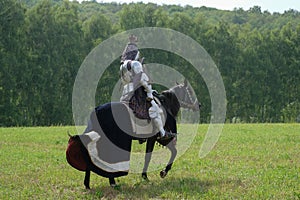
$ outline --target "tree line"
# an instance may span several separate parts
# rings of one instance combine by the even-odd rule
[[[134,28],[145,27],[159,27],[170,28],[188,35],[204,47],[220,70],[226,90],[227,104],[227,122],[300,122],[300,13],[292,9],[288,10],[283,13],[271,13],[267,11],[262,11],[258,5],[246,10],[237,8],[232,11],[227,11],[204,7],[196,8],[190,6],[162,5],[138,3],[125,4],[111,3],[97,3],[96,1],[72,2],[64,0],[24,0],[2,0],[0,4],[0,126],[25,126],[68,125],[73,124],[72,109],[72,89],[77,72],[84,59],[92,49],[102,42],[117,33]],[[190,82],[203,106],[201,113],[201,123],[207,123],[210,119],[210,97],[204,82],[191,68],[185,60],[171,53],[158,50],[148,49],[141,52],[148,62],[155,62],[171,66],[186,76]],[[95,98],[98,104],[110,101],[110,95],[118,78],[119,61],[115,61],[106,71],[99,82],[98,92]]]

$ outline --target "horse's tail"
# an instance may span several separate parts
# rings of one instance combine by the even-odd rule
[[[70,131],[67,131],[67,133],[70,139],[71,138],[73,137],[70,133]]]

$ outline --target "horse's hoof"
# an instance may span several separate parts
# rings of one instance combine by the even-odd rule
[[[142,177],[145,181],[149,182],[149,180],[146,173],[144,173],[143,172]]]
[[[89,184],[84,184],[85,188],[85,189],[90,190],[90,188]]]
[[[168,173],[164,170],[163,169],[160,173],[160,177],[163,178],[165,178],[167,174]]]
[[[116,190],[120,190],[121,186],[116,184],[110,184],[111,188],[115,189]]]

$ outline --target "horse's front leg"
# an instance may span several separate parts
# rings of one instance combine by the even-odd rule
[[[171,156],[167,165],[165,169],[163,169],[160,173],[161,178],[165,178],[168,172],[171,168],[176,156],[177,156],[177,150],[174,142],[172,140],[167,146],[167,147],[171,152]]]
[[[149,138],[148,140],[147,138],[146,149],[145,160],[142,174],[142,178],[145,180],[149,181],[149,180],[147,176],[147,172],[151,158],[155,143],[155,139]]]
[[[90,189],[90,170],[86,170],[85,173],[84,184],[86,188],[86,189]]]

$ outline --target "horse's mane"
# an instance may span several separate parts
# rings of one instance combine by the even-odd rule
[[[180,104],[174,92],[175,91],[170,90],[166,90],[161,93],[161,97],[162,103],[165,109],[174,117],[176,117],[178,114],[180,108]]]

